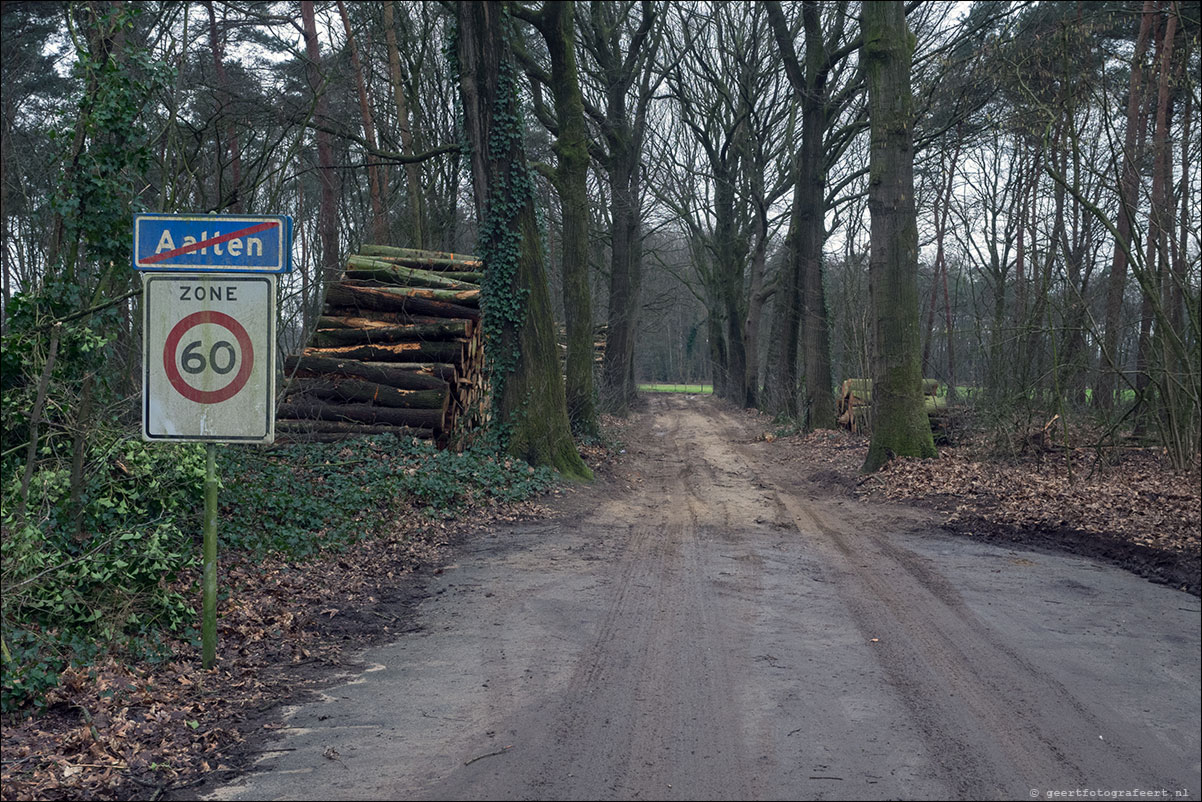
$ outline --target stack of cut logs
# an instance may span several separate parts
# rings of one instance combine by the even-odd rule
[[[838,422],[853,432],[862,433],[870,431],[869,409],[872,403],[872,379],[846,379],[842,384],[837,401]],[[935,379],[923,378],[923,389],[925,407],[934,429],[942,427],[944,414],[947,410],[947,398],[938,395],[939,381]]]
[[[603,364],[607,337],[607,324],[603,323],[594,326],[593,334],[594,346],[594,356],[593,360],[596,366]],[[566,373],[567,341],[566,326],[560,325],[557,329],[557,344],[560,357],[561,367]]]
[[[330,441],[366,434],[394,433],[434,439],[442,445],[457,444],[487,421],[488,393],[483,370],[483,339],[480,310],[481,259],[474,256],[382,246],[364,246],[359,255],[349,257],[343,280],[327,287],[325,307],[307,347],[299,354],[286,357],[284,398],[277,411],[277,438],[288,441]]]

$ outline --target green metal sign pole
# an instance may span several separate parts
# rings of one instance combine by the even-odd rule
[[[216,596],[217,574],[217,481],[215,463],[215,444],[211,442],[206,445],[206,461],[205,500],[203,546],[203,607],[202,630],[202,668],[209,669],[215,661],[216,649]]]
[[[216,443],[270,443],[274,441],[278,275],[292,273],[292,219],[285,215],[258,216],[187,214],[137,214],[133,216],[133,268],[142,273],[143,370],[142,436],[145,441],[206,441],[206,473],[204,498],[201,654],[203,669],[210,669],[216,661],[217,507]]]

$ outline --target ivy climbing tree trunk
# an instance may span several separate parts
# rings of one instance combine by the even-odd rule
[[[504,447],[512,454],[536,465],[547,465],[572,478],[589,479],[592,475],[577,453],[569,425],[533,193],[523,143],[523,122],[518,100],[517,72],[510,46],[513,23],[505,3],[463,2],[457,4],[457,55],[467,143],[471,151],[472,179],[480,232],[480,252],[487,266],[482,304],[493,394],[494,424]]]
[[[914,117],[909,75],[915,39],[907,27],[903,2],[865,2],[861,14],[863,37],[861,57],[868,83],[870,124],[869,204],[871,219],[869,282],[873,332],[873,434],[863,471],[875,471],[894,456],[934,457],[936,453],[922,394],[921,353],[917,275],[918,237],[914,197],[912,126]]]

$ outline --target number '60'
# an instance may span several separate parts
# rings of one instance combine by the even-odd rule
[[[202,345],[201,340],[195,340],[186,346],[181,355],[181,366],[184,371],[193,375],[199,374],[210,368],[219,375],[224,375],[232,371],[237,361],[237,352],[234,346],[230,342],[223,340],[214,343],[209,350],[208,360],[199,351]]]

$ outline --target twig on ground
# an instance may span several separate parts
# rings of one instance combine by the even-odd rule
[[[513,747],[511,745],[502,748],[499,750],[480,755],[465,761],[464,766],[470,765],[475,762],[492,756],[503,754]]]

